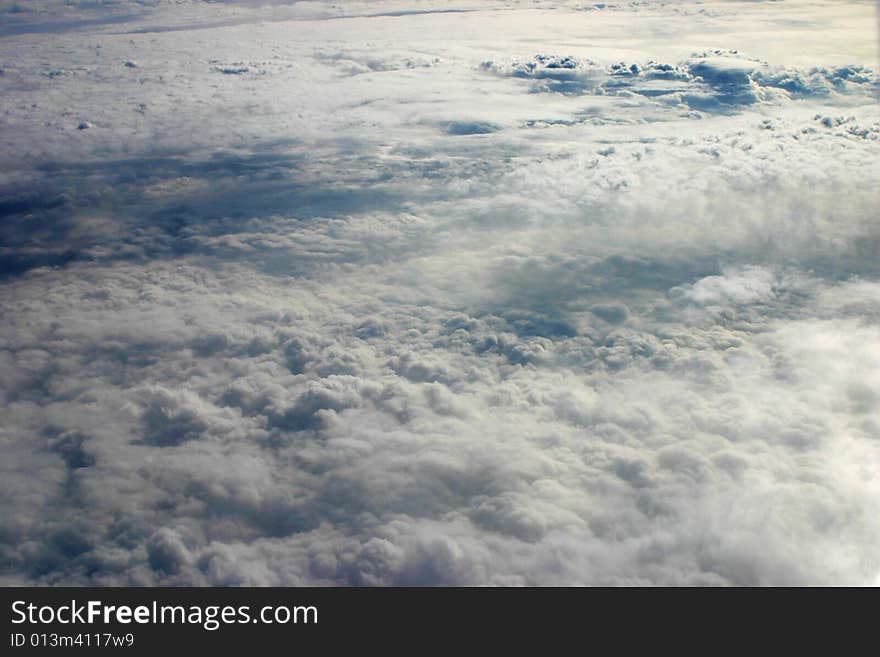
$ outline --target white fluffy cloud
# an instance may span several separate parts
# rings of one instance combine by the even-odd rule
[[[857,2],[682,2],[669,3],[471,3],[89,2],[0,7],[10,19],[0,35],[3,146],[0,150],[0,440],[2,444],[0,566],[4,583],[261,585],[332,584],[874,584],[880,582],[880,233],[876,219],[880,150],[871,6]]]

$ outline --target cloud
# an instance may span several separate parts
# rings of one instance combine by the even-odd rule
[[[844,66],[836,68],[813,67],[805,71],[783,66],[771,66],[760,60],[743,58],[738,51],[717,50],[695,54],[691,59],[674,64],[651,60],[639,62],[617,62],[606,66],[591,60],[583,60],[570,55],[535,55],[533,59],[502,64],[487,59],[481,66],[484,70],[507,76],[532,80],[531,92],[546,92],[570,95],[604,95],[643,98],[671,109],[688,109],[711,113],[731,113],[756,103],[777,103],[812,97],[827,98],[844,95],[862,94],[867,97],[876,91],[877,83],[876,75],[871,69],[861,66]]]
[[[792,8],[774,2],[712,9],[689,3],[516,9],[497,2],[489,31],[476,30],[479,6],[394,3],[381,7],[298,2],[288,7],[152,5],[116,26],[80,23],[49,37],[32,31],[0,38],[0,84],[9,109],[0,180],[0,374],[2,429],[0,560],[3,583],[123,585],[673,585],[860,584],[877,582],[880,355],[877,204],[878,116],[869,54],[841,61],[813,43],[810,64],[786,58]],[[874,35],[840,20],[835,5],[820,5],[802,20],[828,18],[823,40],[862,48]],[[571,41],[571,55],[556,51],[572,23],[605,36]],[[78,6],[68,19],[81,22],[100,8]],[[761,47],[754,35],[772,29],[779,39]],[[670,24],[683,34],[674,46],[663,34]],[[729,31],[704,43],[722,21]]]

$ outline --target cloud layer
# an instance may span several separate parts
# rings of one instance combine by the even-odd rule
[[[0,408],[2,445],[0,563],[4,583],[124,585],[283,585],[878,584],[880,572],[880,229],[877,222],[880,132],[870,3],[691,3],[596,4],[331,3],[45,3],[38,10],[18,11],[0,41],[3,146],[0,150]]]

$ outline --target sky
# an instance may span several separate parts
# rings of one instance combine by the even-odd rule
[[[880,585],[880,123],[876,2],[838,0],[666,1],[385,0],[342,2],[147,0],[0,1],[0,584],[105,586],[654,585]]]

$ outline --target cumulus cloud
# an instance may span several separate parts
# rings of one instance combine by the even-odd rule
[[[682,3],[510,5],[506,3],[194,3],[50,3],[19,15],[0,37],[5,145],[0,151],[0,383],[2,424],[0,564],[3,583],[126,585],[291,585],[870,584],[880,582],[880,310],[880,235],[876,221],[880,146],[870,9],[859,3],[815,3],[806,15],[785,3]],[[804,32],[782,26],[791,16],[823,26],[801,59],[785,48]]]

